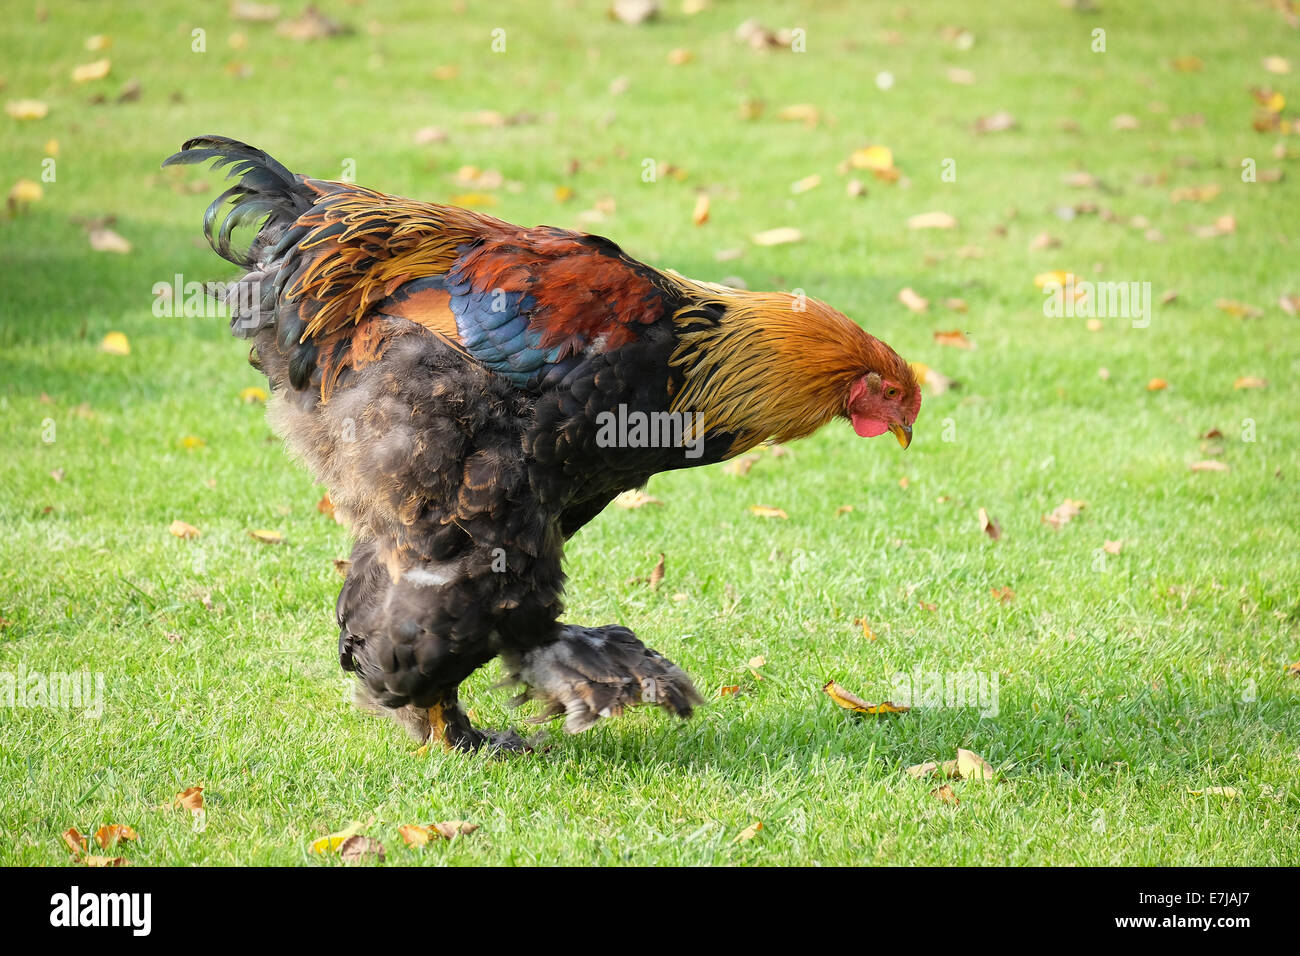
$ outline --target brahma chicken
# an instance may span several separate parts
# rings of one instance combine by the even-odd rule
[[[685,673],[622,626],[587,627],[561,622],[564,543],[621,492],[642,487],[654,473],[726,460],[768,440],[791,442],[839,417],[865,438],[892,432],[905,449],[922,400],[914,374],[897,352],[824,303],[784,293],[749,292],[693,280],[640,263],[607,238],[551,227],[524,228],[462,208],[395,197],[360,186],[297,176],[264,152],[232,139],[208,135],[190,140],[163,165],[214,162],[237,181],[206,210],[205,232],[216,253],[247,271],[227,292],[233,334],[254,341],[249,360],[269,379],[271,424],[323,484],[356,542],[336,608],[341,666],[356,674],[358,703],[391,715],[418,739],[461,750],[526,748],[521,736],[474,729],[458,700],[458,686],[495,656],[545,718],[564,716],[572,733],[638,704],[654,704],[687,718],[702,699]],[[259,226],[246,254],[232,247],[232,231],[246,222]]]

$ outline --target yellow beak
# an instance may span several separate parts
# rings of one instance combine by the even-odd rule
[[[888,428],[896,437],[901,447],[905,449],[909,446],[912,435],[912,427],[899,423],[895,423]]]

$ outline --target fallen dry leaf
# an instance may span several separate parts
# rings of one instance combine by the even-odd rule
[[[94,835],[95,842],[103,849],[110,849],[120,841],[134,841],[138,840],[138,834],[131,826],[119,824],[110,824],[99,828]]]
[[[129,866],[129,862],[123,857],[111,857],[94,855],[90,855],[81,858],[79,861],[82,865],[93,868],[106,867],[116,867]]]
[[[985,509],[981,507],[978,511],[978,520],[982,531],[990,538],[994,540],[1000,539],[1002,531],[999,524],[990,517]]]
[[[198,528],[181,520],[177,519],[170,524],[168,529],[171,534],[184,540],[191,540],[199,537],[201,533]]]
[[[751,236],[751,240],[754,244],[762,246],[772,246],[800,242],[803,237],[799,229],[791,227],[780,227],[756,233]]]
[[[70,827],[60,835],[62,839],[75,858],[78,857],[88,849],[88,838],[84,836],[74,827]]]
[[[919,295],[911,287],[905,287],[898,294],[898,300],[909,309],[914,312],[919,313],[925,312],[928,308],[929,300]]]
[[[1005,604],[1011,603],[1015,600],[1016,594],[1010,587],[1002,587],[1000,588],[994,588],[990,589],[991,595],[997,599],[1000,603]]]
[[[192,812],[203,809],[204,805],[203,792],[204,788],[200,786],[194,786],[186,789],[175,796],[173,800],[173,808],[184,809]]]
[[[123,332],[113,331],[106,334],[100,344],[99,350],[108,354],[124,356],[130,354],[130,345],[127,337]]]
[[[1189,467],[1192,472],[1226,472],[1230,470],[1230,466],[1223,462],[1215,460],[1202,460],[1191,463]]]
[[[725,464],[722,469],[726,474],[744,477],[761,458],[757,455],[746,455],[741,457],[732,459]]]
[[[969,750],[958,748],[956,760],[953,762],[956,775],[965,780],[992,780],[994,775],[991,767],[983,758]]]
[[[89,242],[93,250],[118,254],[129,254],[132,248],[131,243],[112,229],[105,227],[98,227],[90,230],[88,234]]]
[[[1059,530],[1082,511],[1086,504],[1081,501],[1066,499],[1051,512],[1042,516],[1042,523],[1047,524],[1055,530]]]
[[[798,180],[791,184],[791,192],[796,195],[808,192],[820,186],[822,180],[820,175],[816,174],[812,174]]]
[[[659,558],[650,575],[648,585],[651,591],[657,590],[665,575],[665,553],[660,553]]]
[[[974,345],[961,330],[950,330],[946,331],[937,331],[933,333],[933,340],[940,345],[970,350],[974,348]]]
[[[44,118],[48,113],[48,105],[42,101],[31,99],[8,100],[5,108],[6,114],[15,119],[24,121]]]
[[[771,518],[788,519],[788,514],[782,509],[764,505],[753,505],[749,507],[750,512],[760,517],[767,518]]]
[[[710,198],[708,194],[704,193],[700,193],[697,197],[692,216],[693,225],[699,226],[704,224],[708,221],[710,213]]]
[[[854,620],[854,625],[860,627],[864,637],[869,643],[873,643],[877,640],[877,636],[872,629],[868,621],[864,618],[860,618]]]
[[[1234,799],[1240,796],[1242,792],[1238,789],[1233,787],[1214,786],[1196,790],[1188,789],[1188,793],[1194,796],[1220,796]]]
[[[344,842],[360,833],[365,828],[366,824],[354,821],[345,829],[336,833],[317,839],[310,844],[309,851],[319,855],[325,855],[336,852],[340,849]]]
[[[1182,202],[1208,202],[1216,198],[1221,192],[1221,188],[1216,182],[1204,185],[1178,188],[1172,191],[1169,199],[1176,204]]]
[[[1228,299],[1220,298],[1215,301],[1216,308],[1236,318],[1256,318],[1263,314],[1262,309],[1248,304]]]
[[[718,697],[723,697],[736,695],[739,693],[740,689],[739,685],[727,685],[719,687]]]
[[[269,396],[265,390],[259,387],[251,386],[240,390],[239,397],[242,403],[248,404],[259,403],[263,404],[267,401]]]
[[[934,790],[930,791],[930,795],[933,796],[942,803],[954,806],[958,806],[960,802],[955,793],[950,785],[945,784]]]
[[[101,79],[109,75],[111,68],[111,61],[105,58],[78,66],[71,72],[71,79],[78,84]]]
[[[1013,115],[1005,111],[1000,111],[991,115],[979,118],[974,125],[974,131],[978,134],[984,134],[1011,130],[1017,126],[1017,122]]]
[[[796,104],[780,109],[777,115],[780,120],[794,122],[802,122],[810,128],[816,126],[820,120],[821,116],[820,110],[813,104]]]
[[[737,844],[747,842],[755,838],[759,832],[763,829],[763,825],[761,821],[756,821],[740,832],[733,840],[733,844]]]
[[[249,532],[249,536],[262,543],[269,544],[279,544],[283,542],[284,538],[282,532],[276,530],[264,529],[256,529]]]
[[[1152,378],[1147,384],[1146,389],[1153,392],[1166,390],[1168,386],[1168,382],[1162,378]]]
[[[381,861],[385,860],[385,849],[379,841],[364,835],[355,835],[344,840],[337,850],[339,856],[346,862],[359,862],[371,859]]]
[[[198,436],[190,435],[185,435],[180,442],[181,447],[187,450],[192,450],[206,446],[206,441]]]
[[[896,714],[908,712],[911,708],[897,706],[888,700],[878,705],[870,704],[832,680],[826,683],[822,689],[840,707],[853,712],[875,716],[887,714]]]
[[[916,230],[925,229],[953,229],[957,224],[957,220],[950,214],[940,211],[934,211],[911,216],[907,222],[908,228]]]
[[[613,502],[618,506],[625,509],[637,509],[649,505],[662,505],[663,502],[639,489],[635,489],[618,494]]]
[[[1104,552],[1111,555],[1117,555],[1121,553],[1123,542],[1122,540],[1105,540],[1102,547]]]
[[[1266,388],[1268,384],[1268,380],[1260,378],[1247,376],[1238,378],[1234,382],[1234,389],[1240,390],[1245,389],[1261,389]]]
[[[1285,75],[1291,73],[1291,66],[1288,59],[1280,56],[1268,56],[1262,59],[1262,66],[1267,71],[1279,75]]]
[[[923,363],[914,362],[910,364],[919,384],[930,388],[933,395],[942,395],[957,384],[951,379]]]

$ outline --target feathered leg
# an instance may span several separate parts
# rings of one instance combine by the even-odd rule
[[[704,701],[687,675],[667,658],[643,644],[630,629],[619,625],[592,628],[564,624],[557,640],[523,651],[508,652],[502,655],[512,681],[526,685],[526,689],[515,701],[538,700],[544,707],[533,723],[564,715],[566,732],[577,733],[591,727],[598,719],[619,716],[625,709],[640,705],[658,705],[685,719]]]

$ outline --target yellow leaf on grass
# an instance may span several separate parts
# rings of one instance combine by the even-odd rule
[[[1230,466],[1223,462],[1215,460],[1202,460],[1191,463],[1189,467],[1192,472],[1226,472],[1230,470]]]
[[[190,435],[185,435],[180,442],[181,446],[187,450],[192,450],[206,446],[206,441],[198,436]]]
[[[262,543],[271,544],[279,544],[284,540],[283,533],[277,530],[261,529],[256,529],[249,532],[249,536]]]
[[[1220,796],[1230,798],[1236,798],[1241,796],[1241,791],[1233,787],[1214,786],[1196,790],[1189,788],[1187,792],[1194,796]]]
[[[895,714],[908,712],[910,708],[897,706],[888,700],[878,705],[871,704],[844,688],[832,679],[823,686],[823,690],[838,706],[856,713],[860,713],[875,716],[887,714]]]
[[[958,748],[955,769],[957,775],[966,780],[993,780],[993,769],[983,758],[969,750]]]
[[[1148,391],[1162,391],[1168,388],[1168,382],[1162,378],[1153,378],[1148,383],[1146,387]]]
[[[892,151],[887,147],[880,145],[874,145],[861,149],[855,150],[850,157],[850,164],[855,168],[876,171],[890,170],[895,166]]]
[[[8,200],[11,207],[28,204],[39,201],[43,198],[43,187],[38,183],[29,179],[18,179],[8,194]]]
[[[96,831],[94,837],[97,844],[104,849],[110,849],[121,841],[135,841],[138,837],[137,833],[131,826],[119,824],[111,824],[102,827]]]
[[[171,523],[168,530],[172,535],[185,540],[190,540],[199,537],[201,533],[199,529],[181,520],[177,519]]]
[[[1196,202],[1209,202],[1218,196],[1222,189],[1216,182],[1204,185],[1178,188],[1172,191],[1170,198],[1172,203],[1178,203],[1187,201]]]
[[[1104,552],[1111,555],[1116,555],[1120,554],[1123,546],[1123,540],[1105,540],[1102,547]]]
[[[757,669],[765,666],[766,662],[765,657],[761,655],[753,656],[747,663],[747,666],[751,669]]]
[[[95,855],[90,855],[82,858],[79,862],[88,867],[98,868],[103,867],[117,867],[128,866],[129,862],[123,857],[111,857]]]
[[[820,110],[814,105],[805,103],[792,105],[781,109],[778,113],[778,118],[785,121],[802,122],[811,127],[816,126],[821,116]]]
[[[614,503],[618,506],[625,509],[637,509],[649,505],[662,505],[662,501],[650,495],[639,489],[633,489],[620,494],[614,499]]]
[[[864,638],[870,643],[877,641],[877,636],[872,629],[868,621],[864,618],[860,618],[854,620],[854,625],[861,627]]]
[[[310,852],[320,855],[325,855],[337,852],[344,842],[356,835],[365,827],[365,823],[353,821],[345,830],[317,839],[310,844]]]
[[[1198,57],[1191,55],[1178,56],[1172,60],[1171,64],[1176,71],[1183,72],[1196,72],[1202,70],[1204,66],[1204,62]]]
[[[990,594],[1004,604],[1008,604],[1014,601],[1016,596],[1014,590],[1009,587],[1003,587],[999,588],[994,588],[990,589]]]
[[[1291,68],[1290,61],[1286,58],[1279,56],[1268,56],[1263,59],[1262,64],[1264,69],[1269,72],[1279,75],[1285,75],[1291,73]]]
[[[994,540],[1000,539],[1002,531],[999,524],[991,518],[983,507],[979,508],[977,517],[982,531]]]
[[[500,203],[498,197],[489,193],[477,192],[469,192],[453,196],[447,201],[452,205],[468,208],[494,207]]]
[[[751,236],[751,240],[754,244],[762,246],[772,246],[793,243],[801,241],[803,237],[799,229],[791,227],[780,227],[755,233]]]
[[[71,76],[74,83],[83,83],[101,79],[109,75],[111,68],[111,61],[105,58],[78,66],[72,71]]]
[[[1268,380],[1260,378],[1247,376],[1236,379],[1234,383],[1234,389],[1262,389],[1268,386]]]
[[[255,386],[251,386],[241,390],[239,394],[240,399],[244,404],[265,403],[268,399],[268,394],[264,389]]]
[[[771,518],[788,519],[788,514],[782,509],[764,505],[753,505],[748,508],[752,513],[760,517],[767,518]]]
[[[1063,287],[1070,283],[1071,279],[1077,281],[1077,277],[1074,274],[1064,270],[1053,270],[1046,272],[1037,274],[1034,278],[1034,285],[1041,290],[1045,288],[1049,285],[1057,285]]]
[[[410,824],[399,827],[399,832],[407,846],[419,848],[439,839],[450,840],[458,836],[468,835],[479,829],[479,825],[459,820],[453,820],[425,825]]]
[[[19,120],[31,120],[44,118],[48,113],[48,105],[41,101],[32,99],[8,100],[5,109],[8,116]]]
[[[942,395],[954,385],[953,380],[924,363],[912,362],[910,364],[919,384],[929,387],[934,395]]]
[[[791,186],[791,192],[796,195],[810,191],[821,185],[821,176],[817,174],[812,174],[794,182]]]
[[[100,344],[100,350],[108,354],[125,356],[130,354],[130,345],[127,337],[123,332],[113,331],[106,334]]]
[[[1236,318],[1254,318],[1262,315],[1262,310],[1254,306],[1234,300],[1221,298],[1215,301],[1215,306],[1220,310]]]
[[[940,211],[932,211],[910,217],[907,222],[908,228],[916,230],[925,229],[953,229],[957,224],[957,220],[950,214]]]
[[[744,829],[731,841],[735,844],[747,842],[754,839],[763,828],[762,821],[756,821]]]

